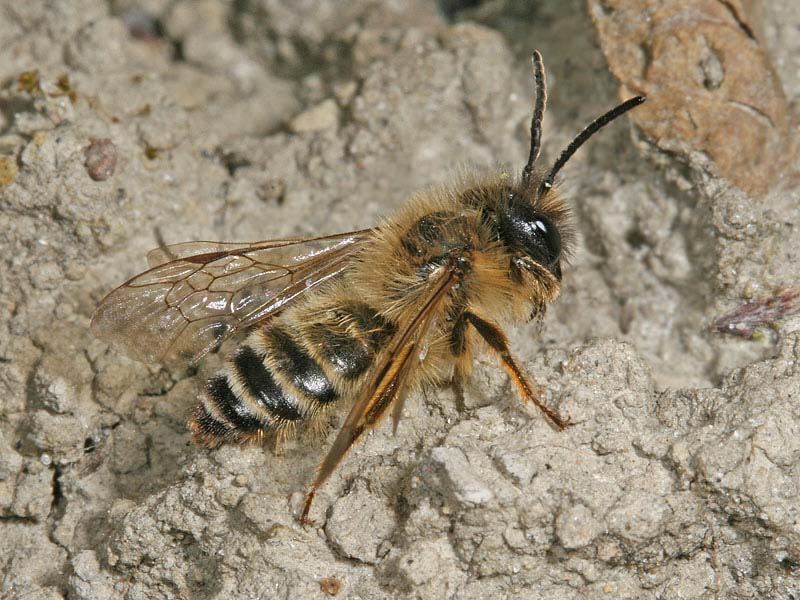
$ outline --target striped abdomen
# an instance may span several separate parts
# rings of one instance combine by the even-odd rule
[[[227,442],[242,443],[261,440],[265,434],[278,433],[310,419],[332,404],[351,395],[363,376],[374,362],[375,356],[387,339],[393,334],[394,326],[364,303],[351,302],[322,311],[300,311],[291,318],[276,319],[268,325],[253,332],[231,358],[223,371],[209,381],[189,424],[196,441],[212,447]]]

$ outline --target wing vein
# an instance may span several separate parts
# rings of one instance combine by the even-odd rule
[[[387,408],[404,393],[409,375],[413,372],[414,360],[420,342],[424,340],[442,302],[452,287],[459,281],[461,273],[456,266],[456,260],[452,261],[432,284],[429,294],[420,305],[420,309],[383,354],[369,381],[359,395],[358,399],[348,414],[343,425],[328,452],[319,467],[315,478],[309,490],[300,520],[306,521],[316,490],[326,481],[347,452],[366,429],[379,423]]]

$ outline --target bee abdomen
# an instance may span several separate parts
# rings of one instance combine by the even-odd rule
[[[306,342],[317,349],[320,358],[334,375],[348,381],[356,380],[374,364],[375,357],[387,340],[395,331],[395,325],[363,302],[349,302],[329,312],[328,319],[316,323],[306,330]]]
[[[284,320],[255,331],[229,361],[224,371],[209,381],[189,425],[198,443],[213,447],[227,442],[242,443],[260,440],[267,434],[280,432],[299,422],[310,419],[341,398],[343,390],[353,390],[342,381],[355,381],[374,364],[375,355],[395,330],[394,325],[364,303],[352,302],[331,310],[327,319],[296,329]]]
[[[260,332],[270,360],[281,373],[286,380],[312,404],[328,404],[338,399],[339,394],[319,363],[294,338],[293,332],[277,325]]]
[[[205,392],[189,424],[197,442],[207,446],[217,446],[225,442],[243,443],[260,440],[265,434],[279,431],[305,417],[297,397],[286,391],[273,374],[272,369],[265,361],[265,355],[257,352],[249,345],[243,345],[232,357],[224,372],[208,381]]]
[[[244,400],[233,392],[228,377],[220,374],[207,382],[205,393],[201,395],[200,400],[193,413],[188,425],[196,442],[204,446],[215,447],[226,442],[242,443],[257,439],[267,424],[261,421],[249,408]]]
[[[318,341],[318,346],[322,357],[328,364],[332,371],[349,380],[356,379],[365,372],[372,362],[373,354],[366,344],[334,325],[327,323],[314,325],[312,333],[313,338]]]
[[[232,360],[232,368],[243,388],[243,399],[259,412],[263,413],[272,424],[296,421],[303,417],[296,398],[286,392],[273,377],[271,370],[265,363],[264,357],[258,355],[250,346],[244,346],[237,351]]]

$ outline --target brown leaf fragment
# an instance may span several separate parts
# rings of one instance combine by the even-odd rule
[[[725,333],[751,339],[758,329],[774,326],[781,319],[800,314],[800,288],[781,289],[778,293],[771,296],[748,302],[716,319],[711,326],[711,330],[718,333]]]
[[[765,50],[758,42],[759,18],[753,0],[588,0],[589,8],[611,70],[623,85],[626,97],[631,91],[648,96],[648,102],[630,116],[657,146],[687,161],[699,152],[710,158],[717,172],[756,198],[766,193],[795,162],[797,145],[791,134],[792,128],[789,106],[778,77]]]

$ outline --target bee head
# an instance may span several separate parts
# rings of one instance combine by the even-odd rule
[[[497,214],[497,223],[499,236],[505,244],[525,257],[544,267],[560,281],[561,277],[560,259],[562,252],[562,238],[560,227],[566,217],[565,209],[554,214],[538,202],[532,202],[528,195],[517,191],[511,191]]]
[[[536,97],[531,125],[531,143],[528,161],[523,169],[520,184],[509,192],[497,215],[500,238],[510,247],[519,252],[526,258],[544,267],[560,281],[561,277],[562,233],[567,220],[567,209],[553,188],[556,175],[577,150],[598,130],[626,112],[644,102],[646,97],[636,96],[617,106],[596,119],[581,131],[563,151],[550,169],[543,174],[534,170],[541,148],[541,124],[546,105],[546,81],[544,67],[540,53],[535,51],[532,58],[536,91]]]

